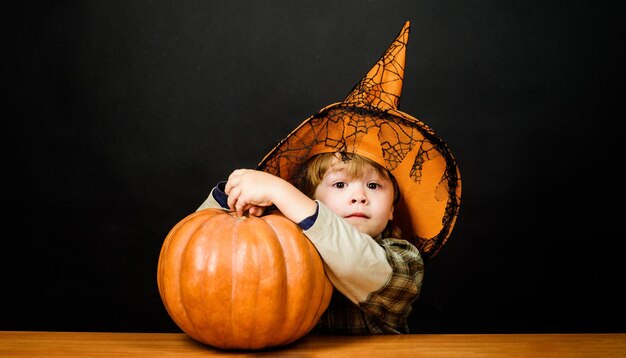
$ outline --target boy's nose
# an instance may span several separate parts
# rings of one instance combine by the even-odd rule
[[[367,203],[367,197],[361,192],[356,192],[352,195],[351,202],[353,204],[358,204],[356,203],[365,204]]]

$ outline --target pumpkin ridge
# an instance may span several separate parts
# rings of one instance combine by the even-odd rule
[[[316,277],[312,268],[316,265],[311,254],[311,248],[312,244],[306,236],[304,241],[303,239],[301,244],[304,258],[306,261],[307,272],[306,279],[308,284],[314,288],[307,299],[312,303],[318,300],[313,298],[316,296],[316,292],[315,288],[318,284],[318,282],[321,277]],[[289,340],[290,342],[307,333],[314,327],[316,322],[311,322],[316,318],[311,315],[311,305],[307,305],[305,313],[300,320],[300,326],[292,335]]]
[[[180,283],[186,283],[183,275],[184,269],[180,267],[177,271],[180,277],[180,282],[178,286],[180,303],[187,307],[188,304],[188,299],[186,295],[185,285]],[[192,326],[186,328],[186,332],[189,331],[191,336],[195,338],[197,337],[201,339],[202,338],[195,333],[199,331],[199,329],[193,319],[193,315],[189,315],[186,309],[184,312],[189,321],[186,322],[187,326]],[[193,249],[190,245],[194,240],[195,234],[202,229],[202,225],[188,235],[181,257],[187,257],[187,251]]]
[[[310,301],[314,302],[318,302],[317,306],[310,310],[313,314],[309,316],[310,321],[306,323],[311,327],[309,331],[313,329],[319,320],[321,316],[327,307],[330,300],[327,296],[329,282],[325,272],[325,268],[321,260],[314,260],[315,257],[320,257],[318,252],[314,245],[309,240],[307,247],[307,251],[310,265],[313,269],[309,272],[312,276],[314,272],[322,271],[324,276],[316,281],[314,276],[311,280],[315,283],[311,293],[316,297]]]
[[[295,327],[289,336],[285,338],[286,343],[291,343],[298,337],[302,336],[306,334],[307,328],[305,325],[307,317],[309,315],[309,311],[308,306],[303,306],[301,310],[302,311],[295,323]],[[306,255],[300,255],[301,262],[299,267],[300,271],[306,269],[307,275],[303,275],[299,278],[301,282],[305,280],[308,286],[314,285],[314,279],[311,278],[310,262],[311,261],[309,257],[306,242],[303,240],[297,243],[300,249],[304,248],[303,252],[307,253]],[[307,300],[310,300],[310,297],[303,297]]]
[[[236,267],[237,261],[236,249],[237,245],[236,244],[238,240],[239,232],[238,232],[240,221],[236,220],[234,225],[231,244],[230,251],[231,249],[231,260],[230,267]],[[231,322],[230,327],[230,341],[232,342],[236,340],[235,328],[233,322],[235,322],[235,313],[231,306],[230,313],[230,318],[229,322]],[[236,293],[235,288],[236,284],[233,277],[234,275],[232,271],[229,277],[231,281],[231,293],[230,291],[231,302],[233,301]]]
[[[243,326],[250,323],[241,319],[240,314],[242,307],[238,302],[239,297],[237,289],[241,290],[241,279],[248,279],[251,277],[258,277],[258,271],[254,272],[246,272],[242,275],[238,274],[243,270],[241,266],[246,266],[247,262],[239,262],[240,257],[246,258],[257,263],[256,250],[247,250],[248,245],[253,244],[247,238],[250,234],[247,229],[247,224],[249,224],[249,217],[239,216],[232,212],[228,214],[234,219],[232,239],[230,247],[231,255],[230,265],[231,271],[229,278],[231,282],[230,293],[230,300],[231,304],[230,315],[230,341],[232,346],[237,346],[247,348],[251,342],[250,338],[239,333],[254,332],[254,322],[252,329],[245,329]],[[247,320],[253,321],[255,314],[248,314]],[[244,282],[244,293],[248,288]],[[244,254],[241,253],[246,249]],[[251,265],[256,269],[255,265]],[[251,257],[246,255],[252,255]]]
[[[285,258],[285,247],[283,246],[280,238],[283,236],[284,232],[267,221],[267,217],[255,218],[261,225],[258,231],[262,231],[263,235],[259,235],[261,247],[265,250],[258,250],[258,253],[264,254],[263,258],[267,265],[257,265],[267,270],[263,275],[259,275],[259,278],[263,284],[258,286],[257,294],[261,297],[265,297],[269,304],[265,307],[269,310],[261,312],[267,319],[265,319],[266,325],[263,330],[259,330],[259,333],[264,333],[266,337],[260,336],[256,338],[266,342],[271,342],[284,335],[285,312],[289,313],[288,303],[288,299],[291,288],[288,283],[288,276],[290,272],[288,262]],[[268,289],[268,282],[272,282],[272,288]],[[255,324],[261,316],[257,315]],[[281,284],[277,288],[275,284]]]
[[[210,296],[220,298],[217,305],[214,304],[213,307],[208,307],[207,311],[212,313],[215,317],[210,320],[214,327],[220,327],[219,334],[212,335],[216,342],[212,345],[223,346],[228,342],[232,340],[232,331],[233,320],[221,320],[219,312],[232,312],[233,308],[232,300],[232,296],[225,291],[223,285],[230,285],[232,288],[233,282],[229,279],[223,279],[231,277],[233,273],[232,266],[225,266],[216,264],[229,250],[233,245],[232,237],[235,237],[237,226],[232,224],[237,219],[230,215],[222,215],[216,214],[207,225],[206,229],[211,243],[216,245],[211,253],[212,254],[211,263],[215,265],[215,270],[206,280],[214,288]],[[219,231],[223,235],[217,238],[213,238],[214,233]]]
[[[168,270],[164,269],[164,273],[161,287],[163,291],[171,292],[172,299],[176,302],[180,302],[182,298],[181,294],[182,290],[178,277],[182,266],[182,262],[179,258],[183,255],[192,235],[195,231],[195,227],[192,225],[203,220],[206,213],[197,213],[196,215],[192,215],[183,220],[173,228],[171,233],[166,238],[166,244],[163,249],[165,252],[170,253],[170,255],[165,256],[161,262],[164,268],[170,267],[169,262],[171,258],[174,262],[174,267]],[[169,304],[165,304],[166,309],[170,315],[175,314],[171,317],[178,317],[175,321],[178,325],[187,326],[193,323],[185,309],[176,309]],[[172,283],[177,287],[173,290],[166,290]],[[171,255],[171,251],[174,251],[175,259]],[[167,302],[171,302],[168,298]],[[180,315],[176,314],[177,311]]]
[[[237,233],[234,237],[233,247],[237,249],[233,255],[233,270],[238,271],[233,276],[233,280],[238,279],[233,284],[233,302],[236,308],[232,317],[233,325],[236,329],[233,334],[236,340],[241,340],[240,345],[247,348],[259,348],[276,332],[275,325],[276,316],[274,312],[278,310],[272,305],[279,305],[273,298],[273,292],[269,292],[267,279],[274,283],[276,280],[270,276],[276,273],[276,258],[274,252],[280,249],[279,245],[272,239],[275,234],[262,220],[256,217],[241,219],[236,223]],[[266,301],[264,305],[259,305],[252,301],[248,300],[248,297],[263,297]],[[259,325],[259,320],[266,324]]]
[[[213,341],[207,339],[200,333],[205,330],[207,325],[227,325],[231,322],[216,322],[216,309],[230,310],[230,301],[223,299],[218,307],[207,307],[202,298],[209,293],[218,294],[222,291],[220,287],[213,286],[216,277],[225,276],[223,272],[206,270],[228,243],[224,240],[210,240],[210,233],[217,228],[225,228],[227,232],[230,226],[225,224],[230,218],[212,212],[192,234],[185,248],[193,260],[201,256],[199,262],[190,260],[198,264],[190,273],[191,277],[181,277],[181,282],[192,286],[181,285],[185,290],[183,295],[187,309],[197,308],[186,314],[196,319],[189,319],[192,327],[188,330],[192,332],[191,336],[202,342],[213,345],[219,345],[230,338],[220,334],[212,335]],[[229,281],[222,281],[223,285]],[[196,251],[201,251],[199,255]]]
[[[289,313],[291,312],[292,306],[289,299],[293,289],[289,284],[286,284],[283,290],[284,294],[278,293],[276,297],[280,302],[278,305],[280,313],[287,312],[281,315],[283,319],[276,319],[276,327],[272,335],[270,335],[270,341],[272,345],[279,345],[284,344],[285,338],[285,327],[289,326]],[[276,257],[273,259],[281,264],[280,277],[276,278],[281,282],[288,282],[291,274],[290,270],[289,261],[282,238],[284,236],[280,227],[274,226],[273,216],[265,216],[261,218],[269,226],[272,235],[271,240],[277,243],[277,250]]]
[[[290,235],[293,232],[301,233],[301,229],[294,223],[282,215],[274,213],[261,218],[273,229],[275,239],[280,245],[280,260],[284,263],[285,269],[283,277],[284,282],[288,282],[283,301],[286,313],[274,338],[273,344],[286,344],[295,340],[293,336],[301,333],[303,322],[302,317],[306,316],[306,307],[301,302],[309,297],[303,297],[305,292],[301,292],[288,283],[295,281],[305,286],[310,285],[310,280],[303,282],[303,275],[295,277],[299,271],[309,267],[308,265],[298,265],[302,258],[301,253],[306,240],[298,240]],[[286,255],[288,251],[291,255]]]

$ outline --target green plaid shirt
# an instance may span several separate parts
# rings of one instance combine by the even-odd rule
[[[386,251],[388,260],[393,270],[390,279],[382,288],[370,294],[365,301],[356,305],[339,292],[335,290],[330,304],[314,331],[318,333],[345,334],[394,334],[409,333],[407,320],[412,308],[412,304],[419,295],[422,284],[424,264],[417,248],[406,240],[392,239],[382,239],[379,243]]]

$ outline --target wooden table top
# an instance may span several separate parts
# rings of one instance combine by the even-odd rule
[[[182,357],[214,357],[218,356],[237,357],[266,356],[354,358],[377,357],[393,358],[408,357],[611,357],[626,357],[626,333],[584,334],[424,334],[365,336],[322,336],[308,335],[288,346],[256,351],[224,351],[198,343],[183,333],[132,333],[0,331],[0,357]]]

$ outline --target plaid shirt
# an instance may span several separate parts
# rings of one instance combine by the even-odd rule
[[[377,291],[370,293],[366,300],[356,305],[335,289],[330,305],[313,332],[319,333],[344,334],[394,334],[409,333],[407,320],[412,308],[412,304],[419,294],[422,285],[423,271],[423,261],[417,248],[405,240],[385,238],[378,242],[386,250],[388,261],[392,267],[392,273],[387,283]]]

